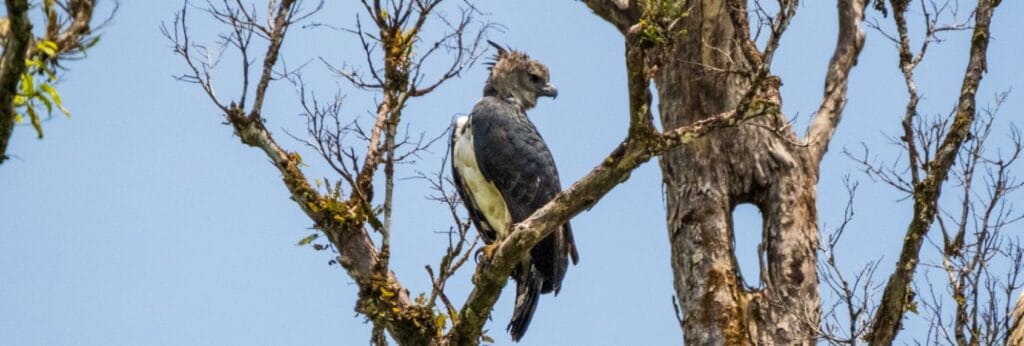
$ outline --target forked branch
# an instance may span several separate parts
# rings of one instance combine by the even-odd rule
[[[810,147],[811,157],[820,162],[825,153],[838,125],[847,100],[846,95],[850,71],[856,62],[864,43],[865,36],[861,27],[865,15],[864,11],[868,2],[867,0],[842,0],[838,2],[839,8],[839,32],[835,50],[828,66],[822,101],[808,128],[805,140]]]

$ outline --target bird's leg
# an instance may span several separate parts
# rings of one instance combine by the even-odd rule
[[[479,264],[476,271],[473,276],[473,282],[477,284],[479,276],[485,269],[489,267],[497,249],[502,242],[503,238],[500,238],[489,244],[486,244],[476,251],[476,260]],[[504,234],[508,235],[511,234],[513,224],[509,223],[506,227],[506,231]]]
[[[475,255],[475,259],[479,264],[473,276],[473,282],[476,283],[478,282],[479,275],[491,265],[491,261],[498,246],[501,242],[496,242],[491,244],[487,244],[477,250]]]
[[[489,244],[483,246],[480,250],[482,257],[482,261],[485,265],[489,265],[493,257],[499,243],[493,243]]]
[[[475,257],[476,261],[484,267],[489,266],[499,243],[493,243],[491,244],[487,244],[480,248],[476,250]]]

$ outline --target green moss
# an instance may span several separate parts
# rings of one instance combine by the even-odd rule
[[[677,24],[690,15],[688,1],[682,0],[647,0],[641,4],[643,11],[641,18],[638,23],[640,25],[643,39],[646,43],[658,45],[664,45],[687,34],[687,30],[681,25]]]
[[[403,342],[420,345],[429,345],[434,338],[442,336],[447,317],[426,305],[426,299],[421,296],[412,304],[401,304],[401,288],[397,283],[378,274],[374,274],[371,278],[363,282],[359,300],[356,309],[376,325],[386,326],[396,335],[400,335],[411,338]]]

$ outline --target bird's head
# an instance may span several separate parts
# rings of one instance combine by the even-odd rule
[[[533,108],[537,102],[539,96],[557,97],[558,91],[549,81],[549,75],[547,67],[541,63],[532,59],[524,53],[503,47],[491,41],[487,41],[498,50],[494,61],[489,63],[490,67],[490,74],[484,90],[484,96],[493,96],[505,99],[512,99],[517,102],[526,110]]]

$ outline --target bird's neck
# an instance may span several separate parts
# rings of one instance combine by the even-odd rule
[[[488,96],[497,98],[503,101],[517,106],[524,112],[534,107],[535,102],[530,102],[527,97],[524,97],[510,90],[499,90],[489,83],[485,87],[483,95],[484,97],[488,97]]]

